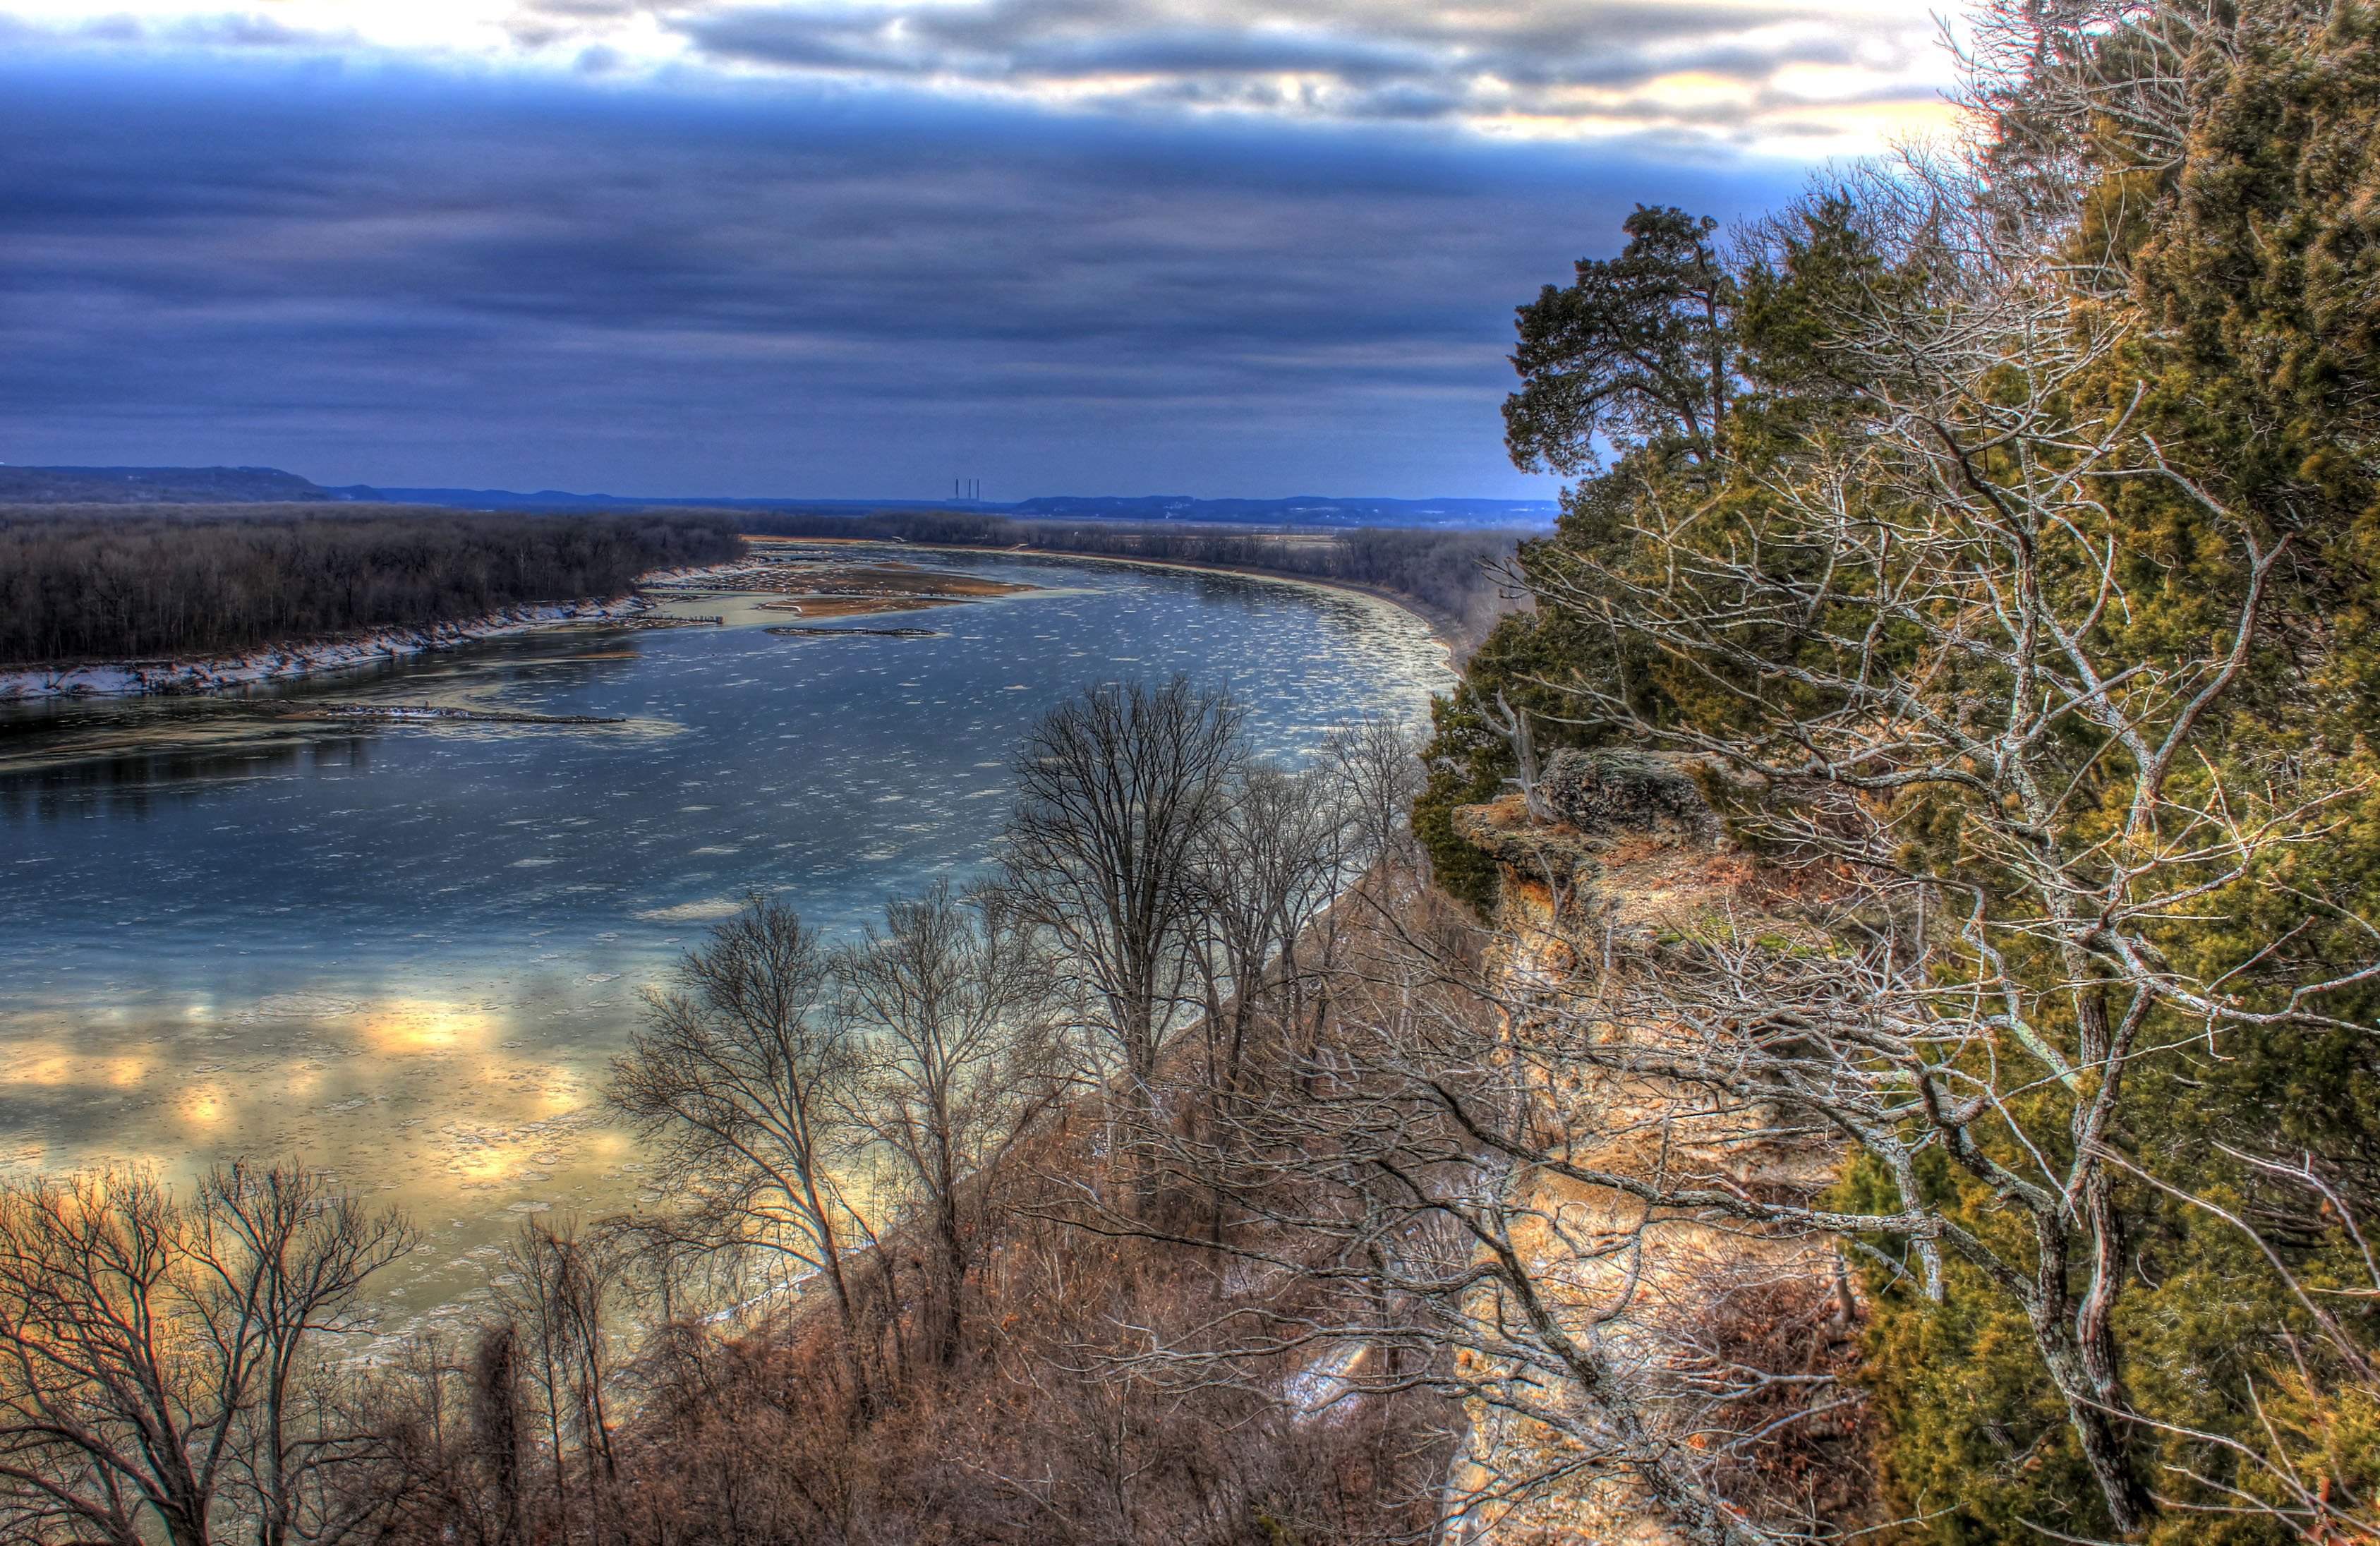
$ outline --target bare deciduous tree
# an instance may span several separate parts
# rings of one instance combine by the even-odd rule
[[[374,1437],[351,1428],[322,1368],[321,1339],[338,1333],[365,1279],[411,1247],[412,1234],[394,1214],[374,1213],[300,1167],[237,1164],[212,1174],[186,1203],[152,1177],[124,1172],[38,1180],[0,1190],[0,1512],[14,1539],[136,1546],[158,1531],[176,1546],[203,1546],[234,1522],[265,1546],[301,1540],[335,1546],[370,1523],[337,1484],[338,1472],[374,1452]]]
[[[1496,986],[1411,931],[1387,930],[1371,941],[1328,1036],[1283,1064],[1233,1114],[1233,1132],[1213,1142],[1173,1132],[1154,1138],[1170,1163],[1225,1199],[1232,1227],[1219,1248],[1238,1260],[1209,1324],[1112,1359],[1118,1372],[1192,1390],[1219,1382],[1281,1387],[1279,1369],[1302,1369],[1284,1387],[1308,1404],[1390,1400],[1426,1392],[1467,1409],[1470,1432],[1448,1487],[1450,1540],[1489,1530],[1506,1512],[1550,1493],[1586,1499],[1615,1479],[1685,1539],[1718,1546],[1750,1546],[1796,1532],[1797,1502],[1728,1486],[1729,1446],[1786,1414],[1750,1415],[1748,1402],[1777,1388],[1766,1372],[1710,1354],[1677,1358],[1652,1324],[1669,1312],[1644,1267],[1661,1233],[1695,1223],[1703,1187],[1653,1204],[1661,1178],[1585,1172],[1568,1156],[1622,1139],[1649,1118],[1576,1101],[1576,1047],[1534,1044],[1504,1025]],[[1709,1304],[1680,1304],[1673,1319],[1710,1344]],[[1098,1209],[1083,1216],[1094,1231],[1151,1232],[1146,1224]]]
[[[1384,867],[1403,873],[1419,872],[1422,854],[1410,826],[1410,809],[1427,783],[1423,756],[1424,739],[1409,723],[1384,713],[1366,715],[1332,731],[1326,738],[1321,756],[1337,770],[1354,828],[1349,861],[1358,868]]]
[[[504,1321],[483,1330],[471,1352],[468,1366],[468,1424],[478,1459],[485,1468],[489,1506],[481,1538],[493,1546],[509,1546],[523,1539],[528,1476],[529,1416],[526,1409],[521,1333],[516,1325]]]
[[[480,1327],[467,1344],[442,1331],[411,1339],[373,1369],[358,1392],[358,1406],[382,1443],[379,1461],[346,1479],[350,1495],[385,1519],[381,1540],[460,1541],[468,1546],[517,1546],[531,1539],[550,1500],[540,1472],[551,1453],[540,1443],[528,1393],[529,1363],[520,1329],[507,1320]]]
[[[1006,832],[1002,883],[1020,918],[1048,935],[1056,956],[1080,976],[1100,1008],[1099,1022],[1117,1057],[1122,1092],[1135,1113],[1149,1110],[1161,1041],[1190,997],[1197,919],[1192,881],[1201,846],[1226,811],[1235,773],[1246,759],[1240,708],[1224,694],[1198,691],[1180,676],[1159,689],[1136,684],[1097,687],[1041,716],[1014,758],[1016,792]]]
[[[611,1532],[618,1503],[619,1468],[610,1409],[618,1375],[613,1351],[614,1323],[624,1292],[625,1243],[603,1232],[530,1221],[522,1225],[504,1258],[508,1270],[495,1289],[494,1304],[502,1320],[480,1349],[472,1371],[475,1427],[500,1443],[507,1425],[517,1428],[507,1382],[531,1390],[544,1430],[557,1526],[565,1540],[575,1526],[572,1453],[589,1539],[601,1540]]]
[[[852,1019],[868,1037],[856,1052],[862,1070],[853,1089],[853,1120],[892,1161],[897,1186],[912,1200],[924,1238],[928,1275],[921,1339],[935,1362],[948,1364],[960,1352],[962,1288],[990,1223],[1002,1165],[1035,1121],[1073,1088],[1071,1058],[1054,1020],[1051,974],[1032,936],[995,888],[958,896],[945,881],[919,896],[887,903],[884,930],[837,954],[834,971]]]
[[[692,1201],[682,1222],[700,1244],[720,1251],[764,1250],[820,1275],[847,1332],[857,1333],[862,1320],[861,1285],[851,1266],[851,1253],[873,1241],[871,1227],[839,1177],[860,1136],[853,1121],[852,1093],[861,1070],[847,1024],[836,1011],[829,954],[789,907],[755,894],[737,917],[713,929],[710,943],[686,955],[677,968],[675,992],[650,994],[645,1023],[613,1066],[605,1099],[655,1146],[664,1176]]]
[[[1205,1073],[1214,1099],[1227,1103],[1240,1088],[1251,1037],[1265,1022],[1293,1031],[1316,983],[1302,949],[1327,958],[1328,943],[1311,933],[1341,890],[1355,876],[1354,860],[1362,836],[1349,783],[1334,759],[1295,771],[1259,761],[1245,762],[1232,776],[1221,814],[1198,843],[1189,877],[1200,938],[1195,959],[1199,968],[1208,1053]]]

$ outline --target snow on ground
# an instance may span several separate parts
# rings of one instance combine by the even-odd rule
[[[641,601],[624,599],[608,602],[516,607],[467,622],[381,630],[363,636],[195,660],[152,661],[0,671],[0,701],[138,695],[205,693],[277,681],[575,621],[598,621],[632,615],[644,609]]]
[[[206,693],[278,681],[571,622],[602,621],[637,615],[649,608],[642,599],[631,596],[604,601],[510,607],[469,621],[382,629],[366,635],[194,660],[148,661],[0,671],[0,702],[140,695]],[[711,567],[661,571],[638,577],[638,586],[668,585],[741,575],[767,566],[741,563]]]

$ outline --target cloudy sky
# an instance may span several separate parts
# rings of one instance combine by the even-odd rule
[[[1049,493],[1539,495],[1552,488],[1509,469],[1498,440],[1512,309],[1582,255],[1608,255],[1636,201],[1739,217],[1786,197],[1814,164],[1942,126],[1946,65],[1925,10],[1904,0],[273,0],[243,11],[193,0],[0,0],[0,462],[278,465],[326,482],[861,497],[929,497],[971,474],[993,500]]]

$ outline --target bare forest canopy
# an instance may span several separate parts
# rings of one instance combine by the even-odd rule
[[[80,507],[0,506],[0,663],[46,663],[222,653],[378,628],[467,620],[510,606],[623,595],[639,572],[727,561],[744,551],[734,517],[708,512],[599,516],[491,515],[400,507],[324,509],[316,505],[183,505],[126,513]]]
[[[1342,529],[1322,532],[1262,533],[1224,528],[1082,521],[1020,520],[973,512],[940,510],[849,517],[799,512],[749,513],[739,517],[742,530],[757,535],[883,540],[938,545],[1009,548],[1250,570],[1374,589],[1419,604],[1466,643],[1476,639],[1511,605],[1494,570],[1512,557],[1523,535],[1508,531],[1450,531],[1378,528]]]

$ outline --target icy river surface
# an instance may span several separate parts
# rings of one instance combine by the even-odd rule
[[[1368,710],[1419,717],[1450,679],[1444,652],[1416,620],[1381,601],[1289,583],[1092,563],[908,552],[909,560],[1041,588],[974,604],[845,620],[844,626],[928,627],[931,638],[770,635],[761,597],[703,597],[663,611],[725,617],[724,627],[552,629],[323,678],[241,700],[139,700],[0,712],[0,1175],[139,1163],[177,1180],[237,1153],[296,1156],[408,1211],[438,1246],[379,1288],[401,1318],[477,1296],[492,1248],[522,1217],[654,1205],[633,1138],[603,1122],[600,1085],[652,984],[751,888],[775,891],[830,935],[854,932],[891,895],[982,868],[995,853],[1013,748],[1031,718],[1090,683],[1184,674],[1244,699],[1260,746],[1293,757],[1342,718]],[[310,700],[623,718],[618,724],[332,723],[276,717],[271,705]]]

